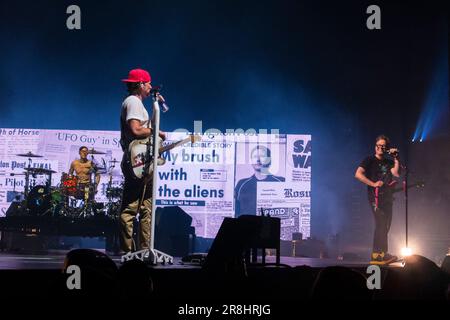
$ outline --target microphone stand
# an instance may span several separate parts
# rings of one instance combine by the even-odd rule
[[[405,248],[408,248],[408,228],[409,220],[408,222],[409,217],[408,208],[409,199],[408,188],[409,190],[408,184],[409,174],[409,170],[406,164],[406,159],[403,164],[402,162],[401,164],[400,159],[398,159],[399,163],[400,170],[404,170],[404,173],[402,185],[404,197],[405,209]]]
[[[408,180],[409,170],[406,165],[407,164],[400,164],[401,168],[405,171],[403,183],[403,187],[405,204],[405,248],[408,248]]]
[[[145,158],[146,162],[144,168],[144,179],[149,174],[152,169],[152,193],[151,224],[151,234],[150,238],[149,249],[146,249],[127,254],[121,257],[121,262],[137,259],[148,262],[151,264],[156,265],[159,263],[166,264],[164,263],[173,264],[173,257],[154,248],[155,223],[156,213],[157,176],[159,152],[159,135],[160,113],[160,109],[158,99],[158,90],[152,90],[153,108],[153,135],[152,133],[153,144],[147,144],[147,153]],[[140,209],[140,205],[143,201],[147,184],[145,182],[144,187],[144,191],[138,206],[138,212]],[[152,145],[153,150],[150,150],[150,145]]]
[[[409,170],[406,164],[406,159],[403,164],[399,161],[401,160],[397,158],[399,162],[399,167],[405,172],[404,175],[402,185],[404,197],[405,205],[405,248],[408,248],[408,197],[408,182]]]

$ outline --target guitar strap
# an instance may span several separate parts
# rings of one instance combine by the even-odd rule
[[[377,210],[379,206],[379,187],[376,187],[375,190],[375,210]]]

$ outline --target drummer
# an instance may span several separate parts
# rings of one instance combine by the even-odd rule
[[[87,158],[89,151],[86,146],[80,146],[79,151],[80,159],[76,159],[71,163],[69,171],[69,175],[73,175],[74,171],[76,173],[78,184],[82,185],[86,185],[90,184],[91,176],[92,173],[95,173],[95,183],[94,187],[96,193],[100,180],[100,174],[97,169],[97,165]]]

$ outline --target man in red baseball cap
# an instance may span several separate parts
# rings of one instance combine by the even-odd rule
[[[147,82],[151,82],[151,77],[148,71],[141,69],[134,69],[130,71],[127,79],[123,79],[122,81],[124,82],[131,83],[142,82],[146,83]]]
[[[151,77],[148,71],[141,69],[134,69],[129,72],[128,78],[121,80],[127,84],[128,95],[122,104],[120,123],[121,123],[121,145],[124,153],[121,165],[122,171],[125,179],[120,218],[122,255],[133,250],[133,221],[136,216],[140,198],[144,185],[143,181],[136,179],[134,175],[128,153],[129,145],[134,139],[143,139],[149,137],[152,133],[151,122],[147,111],[143,103],[144,99],[150,96],[152,87],[151,84]],[[148,249],[151,230],[150,226],[152,197],[152,181],[147,186],[144,198],[143,205],[139,211],[140,219],[139,247],[134,249]],[[160,137],[165,140],[165,133],[160,130]],[[158,96],[159,100],[164,101],[163,96]]]

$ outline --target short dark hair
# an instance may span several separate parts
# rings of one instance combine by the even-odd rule
[[[376,140],[375,138],[375,143],[376,143],[380,140],[384,140],[386,141],[386,145],[389,145],[390,144],[390,140],[387,136],[382,134],[382,135],[377,136]]]
[[[86,146],[82,146],[79,148],[79,153],[82,149],[86,148],[87,149],[89,148]]]
[[[142,83],[143,82],[127,82],[126,84],[129,95],[132,95],[136,93],[139,89]]]

